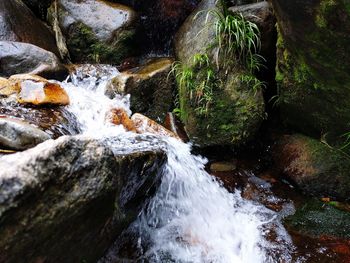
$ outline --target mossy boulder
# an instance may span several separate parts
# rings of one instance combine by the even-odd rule
[[[297,134],[295,135],[286,135],[279,139],[274,147],[273,154],[276,165],[282,173],[286,176],[308,195],[313,195],[319,197],[332,197],[341,200],[350,200],[350,156],[340,150],[335,149],[315,139],[302,135]]]
[[[188,90],[180,88],[179,95],[179,101],[182,121],[184,122],[186,130],[193,141],[201,146],[218,145],[230,145],[237,146],[244,143],[253,138],[259,128],[264,116],[264,103],[261,88],[254,89],[252,84],[242,80],[251,73],[239,66],[227,68],[223,67],[219,70],[215,72],[215,88],[212,89],[211,102],[207,110],[206,114],[198,114],[196,107],[190,97]],[[214,16],[209,16],[207,26],[205,22],[208,10],[217,8],[216,4],[214,0],[207,0],[201,2],[198,7],[187,19],[177,34],[175,45],[177,59],[187,67],[193,66],[192,59],[194,55],[199,54],[208,53],[209,58],[214,67],[215,61],[215,52],[207,47],[215,40],[215,28],[208,25],[214,21]],[[196,83],[200,83],[206,78],[207,74],[206,69],[200,69],[195,72]],[[219,64],[223,65],[231,61],[235,61],[236,57],[219,57]]]
[[[348,1],[341,0],[295,1],[274,0],[272,1],[277,18],[279,31],[276,78],[279,89],[278,103],[281,110],[282,117],[289,126],[302,132],[315,137],[322,137],[332,144],[336,144],[342,140],[341,135],[350,130],[350,77],[349,73],[350,63],[350,6]]]
[[[105,1],[83,0],[85,1],[58,0],[57,3],[53,3],[48,10],[48,19],[51,25],[54,25],[56,17],[58,20],[59,27],[65,37],[70,56],[74,62],[91,62],[117,64],[123,59],[133,54],[133,40],[135,32],[137,17],[135,13],[131,8],[118,4]]]
[[[307,235],[313,237],[323,237],[327,236],[330,237],[343,238],[350,239],[350,234],[348,230],[350,227],[350,212],[343,210],[339,209],[332,205],[334,203],[325,203],[320,201],[316,199],[310,199],[305,201],[296,210],[295,214],[290,216],[285,219],[285,223],[289,229],[300,233],[303,235]]]

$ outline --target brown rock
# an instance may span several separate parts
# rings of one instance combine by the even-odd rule
[[[215,162],[210,165],[210,170],[214,172],[227,172],[234,171],[236,168],[236,164],[233,162]]]
[[[134,123],[137,133],[150,133],[155,134],[161,136],[172,137],[178,139],[180,139],[176,134],[170,131],[154,121],[143,115],[138,113],[135,113],[131,118],[131,119]]]
[[[61,105],[69,105],[69,98],[66,92],[59,84],[51,82],[41,77],[35,75],[23,74],[19,75],[14,75],[9,78],[10,83],[10,87],[8,87],[10,90],[19,91],[17,99],[19,103],[27,104],[42,105],[48,104]]]
[[[180,137],[182,141],[187,142],[189,141],[189,138],[184,128],[184,126],[182,123],[173,113],[169,112],[168,112],[165,119],[164,126],[167,129],[173,132],[178,136]]]
[[[125,129],[129,131],[136,132],[136,129],[133,122],[129,117],[125,110],[120,108],[114,108],[107,114],[106,119],[112,123],[116,125],[123,125]]]

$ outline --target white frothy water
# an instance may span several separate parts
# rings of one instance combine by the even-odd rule
[[[238,191],[234,193],[230,193],[217,181],[204,170],[206,159],[191,154],[191,146],[173,138],[158,137],[153,135],[137,135],[126,131],[105,121],[106,112],[115,107],[122,107],[130,113],[128,97],[121,97],[114,99],[107,98],[104,94],[104,89],[109,78],[118,73],[115,69],[106,67],[104,76],[97,77],[93,67],[87,75],[78,70],[76,74],[71,76],[71,81],[63,84],[71,99],[69,109],[79,120],[82,132],[89,135],[101,137],[107,140],[111,138],[111,145],[118,135],[124,141],[124,145],[119,141],[119,147],[115,151],[125,151],[125,146],[136,148],[157,145],[167,152],[168,161],[162,175],[162,181],[155,195],[144,208],[136,222],[132,226],[139,236],[137,245],[144,250],[139,260],[149,262],[211,262],[226,263],[291,262],[290,254],[292,249],[292,243],[289,236],[283,227],[276,213],[258,204],[243,199]],[[270,234],[277,237],[267,238]]]

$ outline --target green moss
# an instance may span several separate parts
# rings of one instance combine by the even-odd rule
[[[97,63],[107,63],[116,64],[120,63],[122,59],[132,54],[132,46],[130,43],[134,35],[134,30],[125,30],[120,33],[115,41],[110,43],[102,42],[98,40],[92,29],[85,25],[79,22],[78,22],[71,26],[67,43],[69,49],[72,57],[76,61],[90,62]]]
[[[315,199],[313,199],[306,202],[301,208],[297,209],[296,213],[290,217],[286,218],[285,223],[291,228],[298,231],[308,235],[318,237],[324,235],[336,237],[346,238],[350,238],[350,232],[347,230],[350,229],[350,213],[345,211],[340,210],[328,204],[323,203]]]

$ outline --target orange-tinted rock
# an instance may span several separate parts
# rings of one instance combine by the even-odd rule
[[[131,119],[134,123],[137,133],[150,133],[155,134],[161,136],[172,137],[178,139],[180,139],[177,135],[156,122],[141,114],[137,113],[131,117]]]
[[[116,125],[123,125],[125,129],[129,131],[136,132],[136,129],[133,122],[129,117],[125,110],[121,108],[114,108],[107,114],[106,119],[112,123]]]
[[[18,91],[18,95],[17,99],[19,103],[28,104],[41,105],[45,104],[64,105],[69,105],[69,98],[66,92],[59,84],[51,82],[39,76],[33,75],[21,74],[19,75],[14,75],[9,78],[12,88]]]
[[[15,94],[19,92],[19,87],[15,85],[11,85],[11,83],[8,79],[4,78],[0,78],[0,96],[9,96],[13,94]]]
[[[168,112],[165,119],[164,126],[164,127],[173,132],[178,136],[180,137],[182,141],[186,142],[190,141],[189,140],[188,136],[184,128],[184,126],[181,122],[173,113],[169,112]]]

